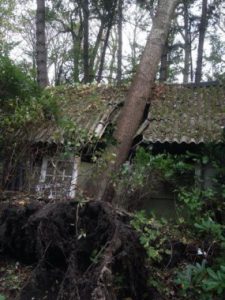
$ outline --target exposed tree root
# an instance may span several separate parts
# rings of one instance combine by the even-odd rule
[[[19,298],[21,300],[39,299],[60,300],[112,300],[130,298],[136,300],[152,299],[152,292],[147,287],[147,272],[145,268],[145,253],[139,242],[136,234],[129,225],[129,216],[113,209],[111,205],[107,203],[93,201],[82,204],[71,202],[63,202],[52,204],[42,204],[35,202],[23,207],[9,207],[3,210],[0,217],[0,251],[9,254],[26,263],[37,263],[31,276],[21,291]]]

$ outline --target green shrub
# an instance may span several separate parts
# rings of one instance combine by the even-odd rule
[[[140,242],[146,250],[147,255],[150,262],[161,262],[163,254],[170,254],[170,252],[164,245],[168,237],[168,234],[163,235],[164,228],[167,227],[167,223],[165,219],[158,220],[154,217],[147,217],[144,211],[140,211],[135,213],[131,222],[131,224],[134,228],[140,235]]]
[[[206,237],[211,240],[215,242],[222,242],[224,245],[225,239],[223,232],[224,234],[224,229],[225,229],[224,225],[220,224],[208,216],[209,217],[201,218],[194,224],[195,227],[198,231],[200,235]]]
[[[179,285],[181,289],[179,291],[180,296],[186,299],[197,299],[201,300],[224,299],[225,287],[225,266],[223,265],[214,269],[206,266],[206,260],[203,260],[201,264],[196,262],[196,265],[187,265],[184,270],[178,273],[176,278],[175,283]]]
[[[154,155],[150,151],[146,151],[143,147],[139,147],[136,152],[133,160],[131,165],[128,164],[124,164],[118,177],[117,176],[118,180],[121,184],[120,178],[123,178],[122,184],[125,186],[125,190],[132,192],[139,188],[144,188],[147,182],[148,188],[151,188],[154,183],[149,180],[152,176],[162,181],[167,182],[175,189],[181,183],[186,184],[184,177],[187,175],[193,174],[194,167],[193,164],[189,163],[187,155],[172,155],[167,153]],[[193,176],[186,176],[189,178],[193,178]]]
[[[35,82],[30,78],[15,65],[12,62],[8,57],[0,56],[0,104],[3,111],[11,112],[14,108],[14,103],[22,100],[26,98],[29,98],[38,94],[39,92],[38,88]],[[14,99],[14,102],[11,100]]]

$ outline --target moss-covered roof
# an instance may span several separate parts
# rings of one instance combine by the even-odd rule
[[[127,90],[126,86],[121,87],[101,85],[79,85],[75,86],[63,86],[49,89],[47,91],[46,104],[49,100],[49,105],[46,105],[45,112],[51,119],[51,111],[53,111],[54,119],[48,120],[44,122],[37,128],[29,129],[26,135],[27,139],[33,142],[48,142],[46,143],[58,142],[63,143],[66,135],[70,129],[70,124],[73,124],[73,129],[76,128],[75,133],[80,136],[84,135],[91,140],[94,136],[100,139],[107,125],[115,119],[119,111],[120,104],[124,102],[124,96]],[[53,99],[48,100],[49,97]]]
[[[199,143],[218,142],[222,140],[223,128],[225,125],[225,87],[221,85],[217,85],[198,87],[191,85],[187,86],[177,85],[156,85],[154,91],[147,120],[141,125],[137,134],[142,134],[145,142],[156,142]],[[63,130],[63,126],[59,126],[62,121],[68,120],[74,124],[77,129],[78,135],[85,131],[87,136],[91,139],[94,136],[100,139],[109,123],[115,122],[120,110],[119,108],[123,102],[128,88],[127,86],[109,86],[85,85],[87,86],[65,87],[59,87],[50,90],[57,104],[58,110],[57,114],[59,122],[50,120],[45,122],[33,130],[28,130],[29,138],[32,142],[63,142],[65,137]]]
[[[142,132],[144,141],[151,142],[158,142],[162,143],[166,142],[191,143],[199,143],[218,142],[222,140],[223,134],[223,129],[225,125],[225,88],[221,85],[202,86],[198,87],[191,85],[187,86],[177,85],[160,85],[155,88],[154,98],[151,101],[150,109],[148,117],[149,124]]]

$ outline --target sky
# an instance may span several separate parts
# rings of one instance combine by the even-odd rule
[[[127,22],[123,26],[123,42],[124,72],[129,67],[129,63],[126,58],[128,58],[133,53],[134,55],[134,50],[132,50],[131,45],[135,36],[136,42],[140,48],[144,47],[146,42],[147,36],[151,28],[151,19],[148,13],[139,8],[135,5],[131,5],[128,11],[126,11],[126,16]],[[31,46],[27,42],[25,38],[29,32],[22,33],[22,32],[14,33],[8,38],[19,44],[12,50],[11,55],[12,59],[18,62],[20,62],[25,59],[25,60],[30,61],[30,59],[23,50]],[[29,0],[17,5],[16,14],[18,19],[23,15],[25,15],[27,9],[36,9],[36,1]],[[210,55],[210,43],[209,39],[206,39],[205,46],[205,55],[208,56]],[[197,47],[196,42],[193,46],[193,61],[195,66],[196,59]],[[225,33],[218,26],[217,28],[219,33],[222,41],[225,42]],[[206,63],[204,68],[205,68],[207,74],[212,73],[212,68],[213,68],[210,64]],[[50,80],[53,81],[54,73],[54,67],[50,65],[49,70]],[[200,15],[201,11],[198,6],[193,7],[193,13]],[[177,77],[177,81],[182,81],[182,75]],[[141,51],[136,48],[137,54],[135,55],[139,56]],[[224,19],[220,21],[224,27],[225,24]],[[92,31],[95,30],[95,25],[91,26]],[[182,23],[182,20],[178,21]],[[144,31],[142,27],[144,27]]]

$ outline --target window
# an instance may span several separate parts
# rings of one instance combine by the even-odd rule
[[[72,159],[68,160],[60,160],[60,159],[44,157],[42,162],[41,171],[39,182],[36,188],[37,191],[40,196],[48,197],[49,199],[64,198],[75,198],[76,190],[78,175],[78,169],[80,158],[76,157]]]

